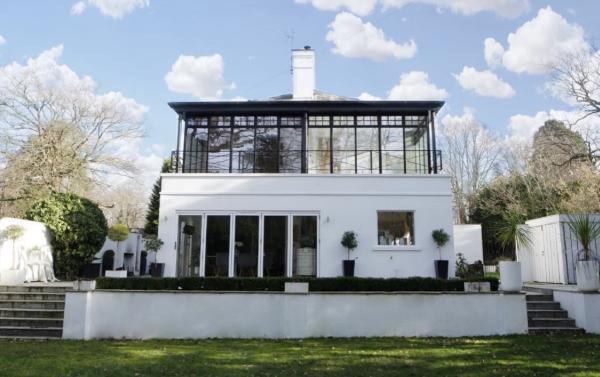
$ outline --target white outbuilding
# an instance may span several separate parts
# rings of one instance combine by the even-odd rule
[[[529,281],[564,284],[576,284],[575,266],[578,259],[578,254],[581,250],[581,246],[576,237],[569,228],[569,215],[559,214],[526,221],[526,225],[531,229],[531,244],[526,247],[517,247],[517,260],[521,262],[523,281]],[[591,245],[592,253],[595,258],[600,258],[600,240],[594,240]],[[600,221],[600,214],[592,215],[596,221]]]

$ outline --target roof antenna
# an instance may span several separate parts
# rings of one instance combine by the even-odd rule
[[[289,31],[285,33],[285,36],[289,43],[289,51],[293,50],[294,43],[294,39],[295,33],[293,28]],[[293,74],[293,63],[291,53],[290,56],[290,73]]]

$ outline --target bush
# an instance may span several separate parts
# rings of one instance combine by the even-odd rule
[[[96,289],[139,290],[179,290],[234,291],[283,291],[285,282],[309,282],[309,291],[318,292],[343,292],[352,291],[356,292],[375,291],[385,292],[408,291],[431,291],[435,292],[450,291],[464,291],[464,281],[483,281],[491,283],[492,290],[498,291],[498,279],[487,277],[467,279],[453,279],[447,280],[431,278],[414,277],[408,278],[359,278],[345,277],[323,278],[277,278],[273,277],[259,278],[239,278],[217,277],[202,278],[198,277],[189,277],[185,278],[128,278],[124,279],[112,278],[97,278],[96,283]]]
[[[84,265],[91,262],[104,243],[107,235],[107,225],[105,217],[97,205],[89,200],[73,194],[59,193],[54,193],[35,202],[25,213],[25,219],[42,222],[48,227],[51,232],[55,273],[58,277],[70,280],[77,277]]]
[[[455,268],[455,273],[457,277],[463,278],[468,276],[469,274],[469,267],[468,263],[466,259],[462,253],[458,253],[456,257]]]
[[[127,239],[129,235],[129,230],[127,226],[123,224],[117,223],[109,228],[108,231],[107,235],[110,240],[115,241],[118,243],[127,240]]]

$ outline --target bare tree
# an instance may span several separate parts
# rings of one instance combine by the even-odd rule
[[[469,221],[469,211],[474,195],[498,172],[500,153],[499,143],[480,122],[476,120],[472,114],[468,112],[461,117],[446,117],[442,120],[441,135],[441,141],[445,156],[445,169],[451,177],[451,186],[454,198],[455,218],[456,223],[465,223]]]
[[[553,80],[551,87],[555,95],[570,103],[578,106],[580,115],[571,121],[569,125],[572,129],[577,130],[584,138],[589,149],[583,153],[579,152],[573,154],[566,163],[575,160],[582,161],[586,160],[597,164],[600,160],[600,51],[583,51],[568,54],[561,58],[554,67]],[[586,121],[593,117],[593,122]]]
[[[88,189],[85,185],[90,182],[103,183],[107,174],[133,175],[136,171],[134,164],[115,153],[119,146],[142,136],[141,124],[143,107],[117,93],[110,92],[102,95],[95,94],[95,84],[88,79],[73,79],[70,85],[52,83],[43,70],[13,70],[5,68],[0,73],[0,162],[4,168],[1,172],[2,200],[11,202],[29,197],[39,188],[56,191],[79,191]]]

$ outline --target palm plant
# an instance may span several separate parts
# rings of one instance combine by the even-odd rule
[[[504,215],[501,221],[497,222],[492,230],[500,244],[503,248],[512,247],[515,256],[517,248],[524,247],[529,247],[531,244],[531,231],[529,227],[523,226],[524,220],[523,216],[516,212],[512,211]]]
[[[582,261],[591,261],[591,248],[590,246],[592,242],[600,237],[600,222],[593,220],[589,214],[578,214],[580,215],[570,216],[568,225],[571,231],[577,238],[582,248],[581,252],[583,256]]]

